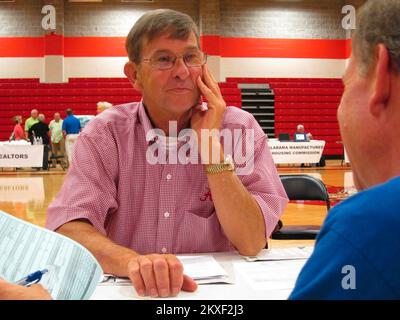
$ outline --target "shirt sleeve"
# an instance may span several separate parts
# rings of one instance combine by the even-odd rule
[[[62,131],[66,131],[66,121],[63,121],[62,126]]]
[[[106,234],[107,222],[112,214],[118,209],[117,197],[118,165],[118,151],[113,140],[109,135],[101,134],[95,137],[90,137],[83,132],[75,143],[72,158],[72,163],[61,189],[53,203],[49,206],[46,227],[52,230],[55,230],[67,222],[79,219],[86,219],[101,233]],[[107,151],[102,149],[107,145]]]
[[[264,219],[266,232],[265,237],[268,238],[273,231],[288,202],[288,198],[281,182],[270,152],[265,134],[258,134],[258,138],[254,143],[254,149],[253,168],[250,161],[248,172],[244,171],[244,174],[238,175],[239,178],[248,191],[249,191],[257,202],[262,212]],[[263,130],[260,128],[254,130],[256,131]]]

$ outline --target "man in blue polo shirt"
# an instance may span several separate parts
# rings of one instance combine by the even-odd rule
[[[62,125],[62,129],[64,137],[65,137],[66,151],[68,162],[68,167],[71,163],[72,159],[73,144],[74,145],[81,130],[81,125],[79,119],[74,116],[71,108],[68,108],[66,111],[67,116],[64,120]]]
[[[352,42],[353,50],[351,58],[343,79],[345,89],[338,112],[338,118],[342,137],[352,166],[355,184],[360,192],[335,207],[330,211],[318,237],[314,251],[300,274],[290,298],[295,299],[400,299],[400,213],[398,199],[400,192],[400,141],[398,137],[400,116],[400,0],[369,0],[362,8],[357,19],[357,27]]]

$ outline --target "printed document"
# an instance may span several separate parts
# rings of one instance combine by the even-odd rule
[[[92,254],[80,244],[62,235],[29,223],[14,217],[0,210],[0,277],[10,282],[14,282],[38,270],[49,269],[40,282],[50,293],[53,299],[72,300],[89,299],[99,282],[103,272],[100,266]]]

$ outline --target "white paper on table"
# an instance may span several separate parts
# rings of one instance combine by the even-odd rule
[[[291,247],[293,248],[288,248],[266,249],[262,250],[257,256],[242,256],[245,260],[250,262],[259,261],[270,261],[289,260],[308,259],[312,253],[313,247]]]
[[[15,282],[24,277],[38,270],[49,269],[40,282],[49,292],[54,299],[68,300],[89,299],[96,287],[103,271],[94,257],[88,250],[78,243],[62,235],[37,226],[0,211],[0,276],[11,282]]]
[[[263,261],[255,263],[248,263],[244,262],[234,263],[235,270],[243,277],[253,290],[259,291],[264,290],[276,290],[293,289],[297,278],[306,261],[307,260],[282,260],[278,261]]]
[[[104,273],[100,281],[99,285],[108,285],[127,286],[132,286],[132,284],[129,278],[118,277],[111,274],[108,274]]]
[[[222,283],[226,283],[233,284],[234,282],[228,274],[212,256],[202,256],[176,256],[182,262],[184,269],[184,274],[188,275],[199,284]],[[102,279],[99,285],[106,285],[125,286],[132,285],[129,278],[122,278],[109,274],[104,274]]]
[[[228,274],[215,259],[213,256],[206,255],[192,256],[181,256],[176,257],[182,262],[184,269],[184,274],[188,275],[193,279],[199,284],[214,283],[233,283],[233,281]]]

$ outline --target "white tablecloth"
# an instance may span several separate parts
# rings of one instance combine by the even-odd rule
[[[43,163],[43,145],[29,145],[7,144],[0,144],[0,167],[42,167]]]
[[[309,142],[281,142],[276,139],[269,139],[268,144],[272,154],[273,159],[275,164],[290,163],[317,163],[320,161],[325,144],[325,141],[321,140],[312,140]]]

